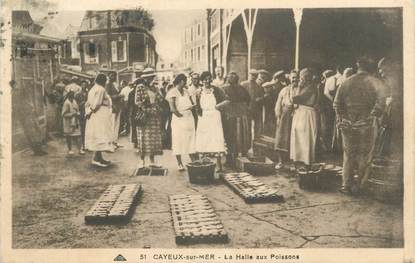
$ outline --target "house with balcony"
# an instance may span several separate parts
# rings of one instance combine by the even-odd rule
[[[133,68],[140,68],[151,67],[156,68],[157,61],[156,42],[151,32],[152,26],[143,15],[143,9],[136,10],[122,10],[100,11],[87,11],[82,22],[78,33],[79,41],[80,59],[82,71],[89,73],[95,73],[101,70],[128,71]]]

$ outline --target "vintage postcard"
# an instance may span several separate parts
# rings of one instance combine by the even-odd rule
[[[414,114],[414,35],[413,4],[409,1],[190,1],[6,0],[1,3],[0,54],[1,253],[0,263],[27,262],[126,262],[223,263],[242,262],[414,262]]]

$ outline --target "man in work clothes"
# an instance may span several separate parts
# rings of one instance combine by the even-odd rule
[[[384,108],[386,87],[381,81],[368,73],[371,67],[371,60],[367,58],[362,58],[357,61],[358,72],[343,82],[339,88],[333,104],[336,114],[336,123],[342,132],[343,140],[343,180],[341,189],[339,191],[346,194],[352,193],[351,189],[354,175],[357,175],[357,185],[359,185],[362,178],[365,174],[374,147],[376,128],[374,118],[381,115]]]
[[[258,70],[252,69],[249,73],[248,80],[241,82],[241,86],[245,88],[248,92],[250,97],[249,111],[250,125],[254,124],[253,125],[254,130],[253,135],[254,138],[258,138],[261,134],[263,129],[262,115],[263,99],[265,94],[262,86],[258,85],[257,81],[258,77]]]

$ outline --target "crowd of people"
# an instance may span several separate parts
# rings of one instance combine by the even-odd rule
[[[290,162],[306,170],[321,157],[321,153],[343,153],[343,184],[340,192],[349,193],[355,176],[362,177],[379,140],[385,145],[385,133],[379,138],[379,127],[385,127],[390,119],[390,87],[386,85],[385,74],[377,76],[378,72],[370,59],[363,57],[348,68],[338,67],[334,70],[327,70],[319,74],[311,68],[285,72],[281,70],[272,75],[268,71],[251,69],[248,73],[248,80],[240,82],[238,74],[233,71],[224,76],[223,68],[217,67],[213,75],[207,71],[201,73],[177,74],[172,82],[158,81],[154,69],[146,68],[139,77],[129,82],[123,81],[117,83],[115,74],[98,74],[92,87],[90,83],[73,78],[64,88],[65,99],[62,108],[63,130],[66,137],[69,154],[73,154],[72,145],[77,143],[80,154],[84,154],[86,149],[94,152],[91,164],[106,168],[110,162],[104,158],[103,152],[113,152],[120,146],[118,139],[120,134],[128,134],[131,142],[139,155],[139,166],[157,165],[155,156],[162,155],[164,149],[171,149],[177,160],[178,170],[186,170],[181,157],[187,154],[192,161],[208,156],[217,159],[219,171],[223,169],[222,157],[226,156],[226,165],[232,168],[238,156],[246,156],[253,145],[253,141],[265,135],[273,138],[278,161],[275,168],[280,169]],[[375,151],[379,154],[385,150],[385,146]],[[384,60],[379,65],[379,73],[382,67]]]

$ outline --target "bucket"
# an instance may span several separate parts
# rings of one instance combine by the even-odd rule
[[[209,184],[213,183],[215,171],[216,163],[213,162],[207,159],[196,161],[186,164],[190,183],[195,184],[203,184],[201,185]]]

